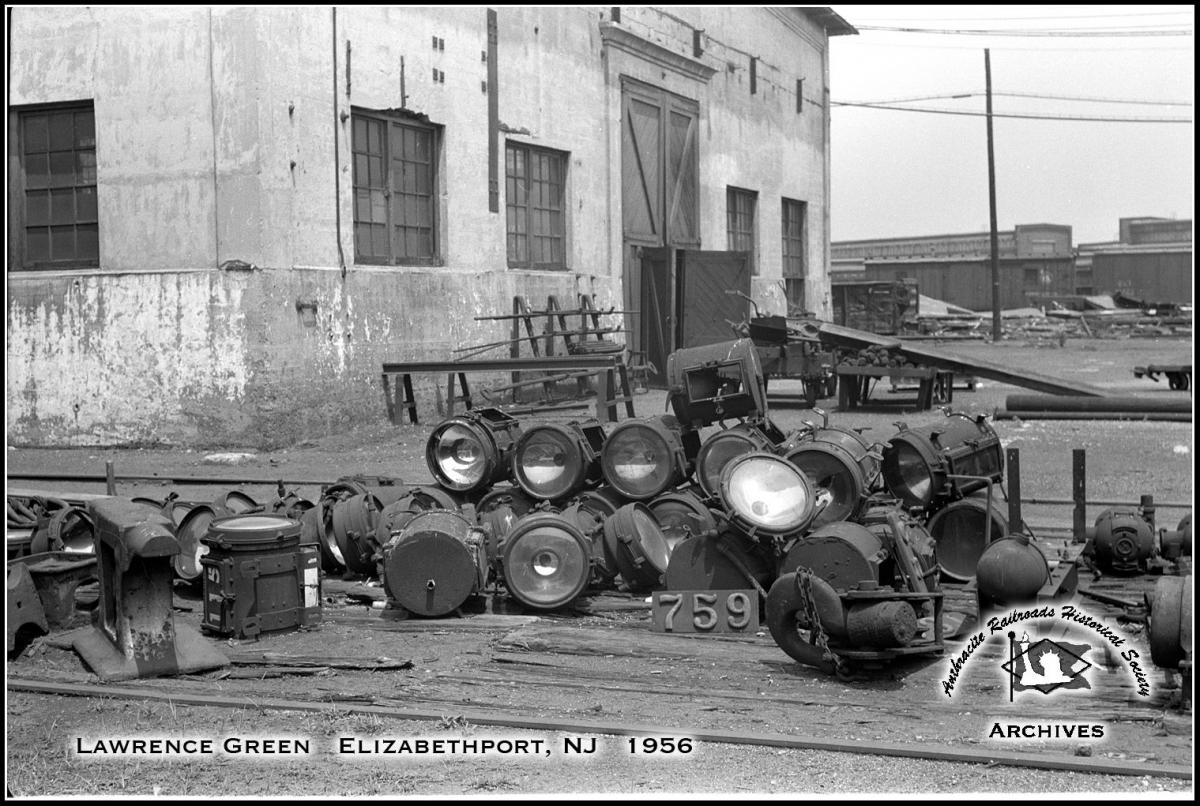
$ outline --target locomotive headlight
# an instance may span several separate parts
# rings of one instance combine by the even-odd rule
[[[627,421],[612,429],[605,443],[600,457],[604,478],[616,491],[630,499],[641,500],[649,499],[682,482],[691,469],[683,438],[674,423],[674,418],[665,417]]]
[[[507,478],[510,471],[508,462],[514,439],[521,433],[520,425],[516,419],[496,409],[479,409],[444,421],[435,428],[427,443],[426,455],[427,465],[438,483],[449,489],[462,492],[476,490]]]
[[[756,451],[773,451],[774,442],[760,429],[749,423],[744,423],[716,433],[705,440],[700,449],[696,461],[696,476],[701,489],[711,497],[717,494],[722,471],[729,462],[739,456]]]
[[[949,414],[943,423],[912,429],[901,426],[900,432],[891,437],[883,455],[882,472],[886,487],[908,506],[927,508],[939,500],[956,499],[987,486],[987,479],[1002,480],[1003,460],[999,438],[982,417],[974,419],[963,414]],[[958,476],[983,477],[974,479],[952,478]]]
[[[810,433],[785,455],[786,459],[804,471],[819,492],[827,492],[831,501],[817,517],[813,524],[814,528],[832,522],[853,519],[860,511],[872,484],[879,472],[878,454],[855,432],[837,428],[821,428]]]
[[[597,422],[584,424],[572,423],[565,426],[554,424],[540,424],[526,429],[517,440],[513,453],[512,464],[513,477],[520,488],[531,497],[541,500],[561,500],[581,489],[587,481],[598,479],[597,455],[604,442],[604,432]]]
[[[539,609],[553,609],[570,603],[585,589],[591,577],[591,543],[570,519],[557,514],[540,512],[522,518],[508,535],[503,546],[503,568],[506,587],[513,596],[528,606]]]
[[[817,508],[817,497],[813,485],[804,472],[783,458],[766,452],[754,452],[736,458],[728,464],[722,474],[719,490],[719,499],[729,515],[751,535],[755,530],[778,535],[798,533],[811,523]]]

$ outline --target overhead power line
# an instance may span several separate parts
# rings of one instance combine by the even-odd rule
[[[1007,36],[1018,37],[1136,37],[1159,36],[1190,36],[1194,33],[1192,28],[1172,30],[1158,29],[1139,31],[1125,29],[1085,30],[1013,29],[949,29],[856,25],[858,31],[874,31],[931,34],[960,35]]]
[[[1160,106],[1192,106],[1192,101],[1179,101],[1147,100],[1058,95],[997,91],[993,90],[993,96],[997,96],[1078,102]],[[869,101],[857,101],[853,103],[883,105],[931,100],[945,100],[983,97],[985,92],[963,92]]]
[[[993,113],[992,117],[997,118],[1048,120],[1062,121],[1131,123],[1191,123],[1193,119],[1184,117],[1111,117],[1058,115],[1027,113]],[[856,107],[895,111],[986,117],[988,113],[957,110],[894,106],[882,104],[850,102],[831,102],[833,107]]]
[[[920,22],[971,22],[1053,20],[1078,20],[1110,18],[1132,18],[1141,19],[1152,16],[1194,16],[1189,9],[1180,11],[1142,12],[1115,14],[1052,15],[1041,15],[1033,17],[1022,16],[1018,17],[931,17],[921,18]],[[912,21],[912,18],[875,18],[873,22]]]

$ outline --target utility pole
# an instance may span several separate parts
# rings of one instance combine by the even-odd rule
[[[993,142],[992,93],[990,61],[990,49],[985,49],[986,108],[987,116],[987,144],[990,222],[990,263],[992,286],[992,340],[994,344],[1001,340],[1001,323],[999,255],[996,201],[994,147]]]

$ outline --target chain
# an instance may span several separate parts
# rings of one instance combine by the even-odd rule
[[[812,590],[812,573],[806,569],[800,567],[795,574],[797,588],[801,595],[804,610],[811,629],[811,640],[822,652],[825,660],[832,661],[836,673],[840,676],[846,676],[849,671],[843,659],[831,650],[828,644],[827,636],[821,624]]]

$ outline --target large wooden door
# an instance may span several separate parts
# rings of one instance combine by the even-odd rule
[[[677,349],[727,341],[737,338],[729,323],[736,323],[748,318],[754,312],[746,297],[750,296],[750,280],[749,253],[744,251],[711,251],[687,250],[679,253],[678,278],[679,319]]]
[[[650,383],[661,386],[666,355],[675,349],[678,333],[676,276],[668,247],[691,248],[699,247],[698,104],[655,87],[623,77],[621,130],[622,206],[625,306],[639,312],[626,326],[631,336],[631,348],[644,354],[660,373],[651,374]]]

